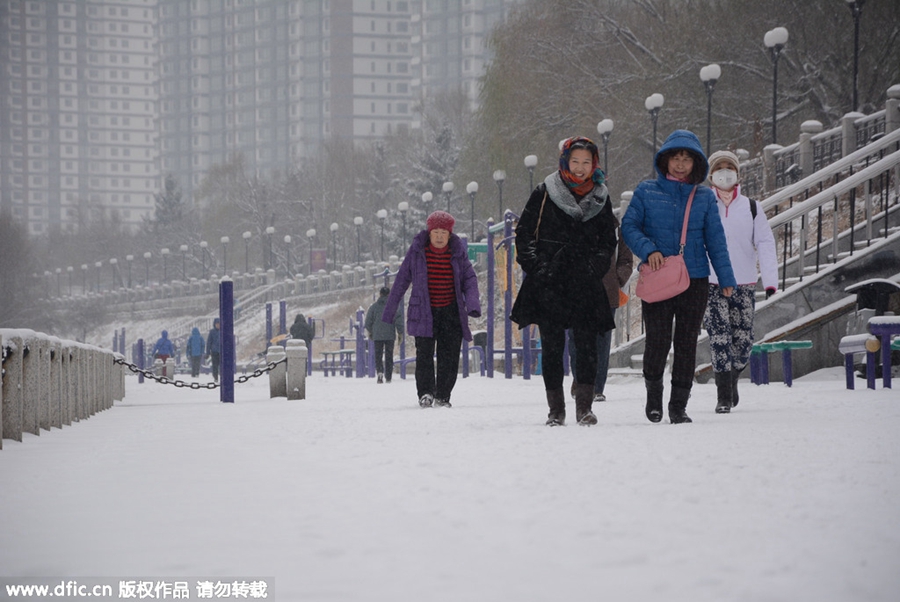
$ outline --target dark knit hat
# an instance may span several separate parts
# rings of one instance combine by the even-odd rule
[[[451,233],[452,233],[455,220],[452,215],[444,211],[438,210],[429,215],[426,222],[427,229],[429,232],[435,229],[444,229]]]
[[[379,295],[383,297],[385,297],[389,295],[391,290],[387,287],[381,287],[379,291]]]

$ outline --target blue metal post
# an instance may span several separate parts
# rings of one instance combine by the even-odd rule
[[[281,335],[287,334],[287,314],[286,301],[282,299],[279,303],[280,316],[279,317],[279,330],[278,334]],[[286,340],[283,340],[281,344],[284,348],[286,345]]]
[[[120,339],[119,344],[120,353],[125,357],[126,343],[126,335],[125,337],[126,330],[124,326],[121,331]]]
[[[145,347],[143,339],[138,339],[136,345],[137,345],[135,363],[141,370],[145,370],[145,352],[144,354]],[[141,371],[138,375],[138,383],[143,385],[144,379],[144,375]]]
[[[486,340],[485,359],[487,374],[488,378],[493,378],[494,372],[494,353],[495,311],[494,296],[496,284],[495,277],[496,262],[494,244],[494,234],[492,230],[494,223],[492,218],[489,218],[487,224],[487,293]]]
[[[273,337],[272,318],[272,304],[268,301],[265,306],[266,310],[266,341],[265,343],[267,349]]]
[[[114,331],[112,343],[112,349],[114,353],[118,353],[119,352],[118,345],[118,336],[117,332]]]
[[[522,375],[524,380],[530,380],[532,356],[531,351],[531,326],[526,326],[522,331]]]
[[[511,213],[508,210],[504,215],[504,243],[507,253],[506,268],[506,289],[504,295],[505,352],[505,378],[512,379],[512,324],[509,318],[511,310],[512,300],[512,283],[513,245],[512,238],[513,234]]]
[[[223,277],[220,283],[219,291],[220,303],[221,370],[220,389],[220,401],[228,403],[234,403],[235,346],[234,337],[234,316],[233,281],[227,277]]]
[[[306,351],[308,351],[307,364],[307,375],[312,375],[313,362],[312,341],[310,341],[310,348]],[[313,318],[307,318],[308,324],[315,336],[315,322]],[[324,333],[324,326],[323,331]]]
[[[366,374],[366,357],[365,320],[365,311],[360,307],[357,311],[355,328],[356,332],[356,378],[363,378]]]

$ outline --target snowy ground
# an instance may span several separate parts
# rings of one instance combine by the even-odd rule
[[[193,391],[128,379],[126,400],[82,423],[16,442],[5,439],[0,460],[0,584],[28,582],[27,577],[70,578],[101,575],[119,580],[173,577],[269,580],[271,599],[290,601],[594,601],[598,600],[737,601],[835,601],[896,600],[900,586],[900,395],[894,390],[845,390],[839,368],[809,375],[788,388],[778,382],[759,388],[742,381],[742,402],[732,415],[714,415],[714,385],[696,385],[688,408],[693,425],[650,424],[643,416],[642,382],[619,376],[607,387],[611,401],[598,406],[599,426],[547,428],[542,381],[475,377],[458,381],[451,409],[418,409],[412,379],[379,386],[369,379],[310,377],[305,401],[270,400],[265,377],[236,386],[236,404],[219,404],[217,391]]]

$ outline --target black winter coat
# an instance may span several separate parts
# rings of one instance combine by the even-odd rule
[[[615,327],[603,281],[617,246],[616,223],[605,185],[597,187],[583,199],[576,199],[555,172],[534,190],[523,211],[516,229],[516,258],[526,275],[509,317],[521,327],[531,324],[553,324],[566,328],[592,329],[602,333]],[[583,222],[584,209],[590,217]]]

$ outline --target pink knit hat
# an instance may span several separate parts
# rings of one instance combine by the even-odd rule
[[[438,210],[429,215],[426,222],[427,229],[429,232],[435,229],[442,229],[452,233],[455,220],[452,215],[444,211]]]

